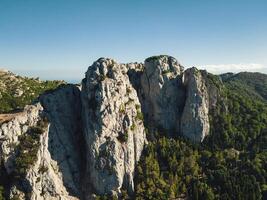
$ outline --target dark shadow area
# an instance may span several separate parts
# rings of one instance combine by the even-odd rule
[[[84,174],[86,162],[85,159],[85,142],[83,138],[82,129],[81,106],[80,91],[75,85],[67,84],[69,85],[62,86],[57,89],[53,91],[47,92],[46,95],[41,96],[40,99],[45,112],[48,116],[50,124],[49,130],[49,134],[48,149],[51,155],[51,158],[56,161],[59,167],[59,170],[62,174],[63,179],[63,183],[70,195],[81,198],[81,193],[82,183],[81,179]]]
[[[141,87],[141,75],[145,72],[133,70],[135,69],[131,69],[127,72],[130,82],[136,91],[138,96],[139,101],[141,105],[141,111],[144,117],[144,125],[147,130],[147,140],[155,140],[155,134],[158,135],[162,134],[167,137],[177,138],[181,136],[180,129],[180,122],[183,111],[185,105],[186,97],[186,89],[182,82],[182,75],[175,77],[177,78],[170,79],[168,85],[164,84],[161,91],[166,91],[168,87],[172,87],[176,85],[177,89],[176,99],[168,99],[165,94],[161,94],[162,97],[161,102],[163,102],[162,109],[166,109],[170,106],[172,106],[175,104],[174,108],[172,107],[169,109],[177,109],[177,114],[175,117],[177,122],[175,127],[169,129],[165,129],[157,122],[153,120],[153,116],[148,113],[146,108],[147,104],[147,100],[145,95]],[[164,117],[168,119],[168,116]],[[167,111],[165,114],[168,115]]]
[[[9,197],[10,189],[12,185],[13,180],[12,176],[11,176],[7,173],[5,168],[3,164],[3,162],[1,159],[0,164],[0,187],[2,187],[2,195],[7,199]]]

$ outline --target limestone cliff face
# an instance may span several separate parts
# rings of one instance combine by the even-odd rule
[[[1,158],[7,172],[10,173],[14,170],[14,162],[13,162],[16,155],[15,148],[16,146],[19,142],[19,136],[25,134],[30,126],[33,126],[37,124],[37,123],[40,119],[40,113],[41,113],[43,109],[41,105],[39,104],[35,104],[37,105],[26,106],[23,112],[20,113],[15,117],[11,120],[7,122],[2,124],[0,130],[1,152]]]
[[[142,105],[142,110],[144,114],[147,125],[152,131],[157,130],[173,136],[182,135],[190,139],[195,142],[201,142],[205,136],[209,134],[209,117],[208,119],[209,108],[215,105],[210,104],[209,99],[213,99],[214,94],[209,96],[206,85],[206,76],[202,76],[202,73],[195,68],[188,68],[185,72],[183,67],[175,58],[168,56],[156,56],[146,59],[144,66],[130,65],[129,75],[138,93],[139,99]]]
[[[157,57],[153,57],[146,59],[143,73],[141,76],[141,88],[140,97],[143,107],[143,111],[149,124],[156,126],[168,132],[179,132],[180,126],[179,128],[181,113],[183,108],[185,96],[185,92],[183,87],[182,80],[183,67],[175,58],[167,56],[161,56]]]
[[[135,166],[141,155],[146,139],[139,101],[135,90],[132,86],[128,78],[126,65],[117,63],[111,59],[106,59],[102,58],[89,67],[82,85],[82,96],[84,131],[86,143],[87,170],[89,175],[88,180],[91,184],[93,190],[98,194],[113,193],[119,193],[123,189],[133,192],[134,188],[133,178]]]
[[[67,189],[70,194],[79,197],[81,189],[81,174],[83,171],[82,165],[85,164],[82,162],[83,142],[81,113],[80,89],[73,85],[65,85],[50,93],[42,95],[40,98],[41,103],[44,108],[44,112],[47,114],[50,124],[48,132],[48,151],[50,152],[52,159],[56,161],[60,172],[62,173],[62,178],[64,185]]]
[[[208,92],[206,86],[205,81],[200,71],[193,67],[186,70],[183,76],[183,81],[186,88],[186,100],[181,120],[181,133],[190,139],[195,142],[201,142],[204,138],[209,132],[209,116],[208,118],[209,110],[209,99]]]
[[[22,138],[30,139],[27,136],[33,133],[28,132],[32,127],[36,128],[44,116],[48,118],[50,123],[43,127],[42,132],[38,138],[34,138],[37,145],[36,157],[29,152],[29,159],[34,159],[34,163],[27,167],[26,175],[18,178],[18,180],[14,179],[7,180],[11,186],[10,198],[39,200],[78,199],[80,188],[80,182],[81,162],[79,154],[77,140],[81,135],[80,105],[79,90],[72,86],[66,86],[56,91],[41,97],[41,103],[26,107],[23,112],[19,113],[7,123],[2,124],[0,129],[1,151],[1,158],[7,174],[15,173],[17,167],[15,164],[19,158],[17,154],[22,142]],[[27,165],[28,160],[20,161],[22,166]],[[31,151],[31,149],[23,149],[20,151]]]
[[[145,64],[139,63],[120,64],[111,59],[101,58],[90,66],[82,83],[82,89],[74,85],[65,85],[53,91],[47,92],[39,97],[35,104],[25,107],[23,112],[8,115],[8,120],[0,118],[0,153],[1,163],[5,172],[11,197],[16,197],[20,199],[43,200],[92,199],[94,194],[114,194],[119,196],[123,189],[130,193],[134,192],[134,178],[135,166],[139,160],[146,142],[145,126],[151,130],[164,130],[161,132],[171,136],[183,135],[195,142],[201,142],[209,132],[209,109],[215,106],[216,95],[210,95],[206,83],[206,75],[194,68],[190,68],[185,71],[175,58],[168,56],[158,56],[146,59]],[[31,149],[20,149],[30,145],[21,139],[29,137],[35,142],[33,160],[26,160],[27,168],[26,173],[18,173],[17,165],[23,166],[21,155],[28,151],[32,154]],[[33,129],[38,132],[41,123],[43,128],[40,134],[32,133]],[[12,177],[15,172],[21,175],[19,179]],[[44,118],[48,119],[46,123],[42,122]],[[216,94],[215,88],[212,93]]]

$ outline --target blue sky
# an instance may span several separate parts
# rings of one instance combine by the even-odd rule
[[[6,68],[12,71],[23,75],[38,76],[44,79],[56,79],[77,80],[83,77],[87,68],[92,62],[100,57],[111,57],[120,62],[131,62],[136,61],[141,62],[147,57],[160,54],[166,54],[174,56],[186,67],[197,66],[215,73],[230,71],[256,71],[267,72],[267,0],[261,0],[147,0],[48,0],[44,1],[38,0],[0,0],[0,68]]]

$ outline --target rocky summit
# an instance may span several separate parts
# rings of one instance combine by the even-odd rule
[[[98,195],[110,194],[120,197],[125,191],[129,194],[133,194],[135,190],[134,178],[137,164],[147,143],[148,133],[155,132],[163,132],[169,137],[176,137],[183,136],[195,143],[201,142],[210,133],[209,110],[212,106],[210,100],[216,98],[216,92],[210,94],[208,90],[207,72],[193,68],[185,69],[175,58],[168,56],[155,56],[146,59],[144,63],[135,63],[121,64],[112,59],[106,58],[100,58],[89,67],[86,73],[81,85],[63,85],[54,90],[46,91],[31,105],[26,106],[22,111],[13,114],[1,121],[0,130],[0,137],[1,173],[10,199],[21,199],[42,200],[97,199]]]

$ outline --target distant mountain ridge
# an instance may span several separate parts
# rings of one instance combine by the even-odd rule
[[[228,73],[220,75],[221,79],[222,77],[223,82],[234,87],[245,90],[249,94],[247,95],[252,95],[262,100],[263,100],[267,101],[267,75],[262,73],[256,72],[241,72],[236,74],[230,73]]]

